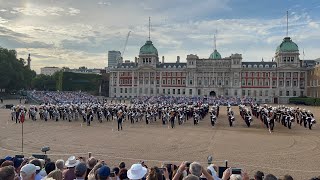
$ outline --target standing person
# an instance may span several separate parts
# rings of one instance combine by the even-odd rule
[[[175,126],[175,121],[174,123],[175,118],[175,114],[174,110],[171,110],[170,114],[170,118],[171,126],[173,129]]]
[[[2,104],[3,102],[3,98],[1,96],[0,100]]]
[[[122,125],[123,117],[123,113],[122,108],[120,108],[117,114],[118,118],[117,116],[118,130],[119,132],[120,129],[120,127],[122,131]]]

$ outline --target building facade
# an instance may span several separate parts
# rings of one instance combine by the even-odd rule
[[[307,72],[308,68],[303,66],[299,56],[299,50],[297,45],[292,41],[290,37],[285,37],[276,50],[274,60],[250,62],[243,61],[241,54],[232,54],[228,57],[222,58],[216,48],[208,58],[200,58],[196,55],[191,54],[187,55],[186,62],[180,62],[180,57],[178,56],[175,63],[166,63],[163,56],[160,62],[157,49],[153,45],[152,41],[148,40],[140,49],[139,56],[134,62],[126,63],[119,63],[116,67],[110,69],[110,97],[127,97],[160,95],[179,96],[236,96],[241,97],[246,96],[255,98],[257,101],[269,103],[287,103],[290,97],[301,96],[306,95]]]
[[[313,67],[309,72],[308,70],[308,74],[307,91],[307,96],[309,97],[320,98],[320,65],[319,63]]]
[[[47,75],[51,76],[52,75],[56,72],[60,71],[62,69],[58,67],[42,67],[44,68],[40,68],[40,74]]]
[[[108,51],[108,64],[107,64],[109,68],[117,66],[118,63],[122,63],[121,52],[119,51]]]

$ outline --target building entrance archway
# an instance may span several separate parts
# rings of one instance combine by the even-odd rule
[[[209,94],[209,96],[214,97],[216,96],[216,92],[215,91],[211,91]]]

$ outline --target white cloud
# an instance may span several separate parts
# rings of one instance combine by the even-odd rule
[[[1,17],[0,18],[0,24],[3,24],[8,22],[8,20]]]
[[[0,12],[7,12],[9,10],[4,9],[0,9]]]
[[[57,16],[61,15],[60,13],[64,11],[64,9],[59,7],[46,7],[46,8],[34,6],[29,6],[31,7],[14,7],[12,12],[13,14],[18,13],[20,13],[29,16],[49,16],[49,15],[53,16]]]
[[[74,16],[80,13],[80,10],[75,8],[69,8],[69,10],[68,14],[72,16]]]
[[[309,25],[310,27],[318,29],[319,28],[319,24],[317,22],[311,21],[313,22],[309,22]]]

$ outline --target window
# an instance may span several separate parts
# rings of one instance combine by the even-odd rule
[[[167,90],[168,94],[170,94],[170,89]]]
[[[145,88],[145,94],[148,94],[148,88]]]
[[[166,84],[166,80],[164,79],[162,84]]]
[[[279,91],[279,96],[282,96],[282,91]]]
[[[127,93],[127,88],[125,88],[125,93]]]
[[[192,85],[193,84],[192,80],[189,80],[189,84]]]
[[[150,89],[150,94],[153,94],[153,88]]]
[[[178,78],[177,83],[178,84],[180,85],[180,80]]]
[[[273,80],[272,82],[272,86],[276,86],[276,80]]]
[[[198,79],[198,85],[201,85],[202,83],[200,79]]]
[[[120,88],[120,93],[123,93],[123,88]]]
[[[173,79],[172,82],[173,85],[175,85],[175,79]]]
[[[226,80],[225,85],[228,86],[228,80]]]
[[[184,88],[182,93],[183,93],[184,96],[185,94],[185,90]]]
[[[279,86],[283,86],[283,81],[281,79],[279,82]]]
[[[287,59],[285,58],[287,57],[283,57],[283,62],[286,62]]]
[[[297,87],[295,86],[297,86],[297,81],[295,79],[293,82],[293,86]]]
[[[294,60],[294,57],[291,57],[291,62],[295,61]]]
[[[160,82],[160,80],[156,80],[157,84],[158,86]]]
[[[265,90],[265,96],[268,96],[269,95],[268,90]]]
[[[180,89],[178,89],[178,94],[180,94]]]
[[[293,96],[296,96],[296,91],[293,91]]]
[[[234,96],[237,96],[238,94],[236,89],[234,92]]]
[[[192,95],[192,89],[189,89],[189,95]]]
[[[262,90],[259,91],[259,96],[262,96]]]
[[[165,89],[163,89],[163,94],[165,94]]]
[[[251,96],[251,90],[248,90],[248,96]]]
[[[250,86],[251,86],[252,82],[252,80],[248,80],[247,85]]]
[[[290,81],[286,81],[286,87],[289,87],[290,85]]]
[[[169,78],[167,81],[167,84],[171,85],[169,84],[171,84],[171,80]]]
[[[257,65],[255,63],[253,67],[256,68],[257,68]]]
[[[185,80],[182,80],[182,84],[185,85]]]
[[[177,89],[173,89],[173,94],[175,94],[175,90]]]
[[[198,89],[198,94],[200,97],[201,93],[201,89]]]
[[[289,91],[286,91],[286,96],[289,96],[290,95]]]
[[[114,93],[116,93],[116,88],[114,88]]]
[[[237,86],[238,86],[238,80],[236,78],[234,81],[234,85]]]
[[[243,78],[242,82],[242,86],[245,86],[246,84],[246,82]]]
[[[245,90],[242,90],[242,96],[243,96],[247,95],[245,94]]]

